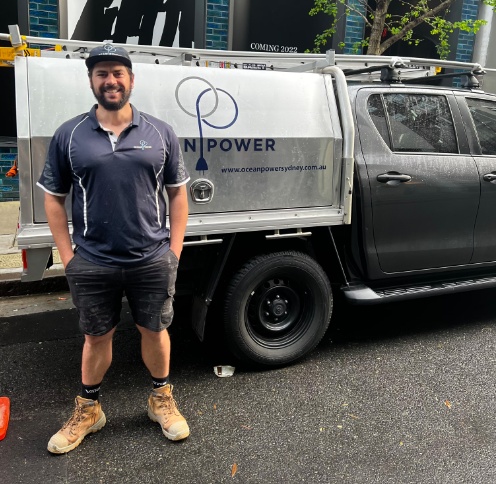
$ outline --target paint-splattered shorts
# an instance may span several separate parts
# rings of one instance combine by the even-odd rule
[[[130,268],[117,267],[113,268],[97,265],[84,259],[77,252],[67,265],[65,270],[70,289],[73,302],[78,312],[80,328],[84,334],[98,336],[106,334],[119,323],[123,294],[127,299],[135,324],[156,332],[164,330],[172,324],[173,314],[173,299],[177,274],[178,260],[175,254],[170,250],[165,254],[157,259],[139,266]]]

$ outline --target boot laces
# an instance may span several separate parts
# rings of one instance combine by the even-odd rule
[[[83,407],[77,404],[73,414],[65,424],[63,425],[62,430],[69,428],[72,430],[79,425],[82,420],[84,420],[84,416]]]
[[[179,412],[177,408],[177,405],[172,395],[161,394],[157,394],[156,397],[158,401],[158,405],[159,409],[164,411],[164,413],[171,414],[179,415]]]

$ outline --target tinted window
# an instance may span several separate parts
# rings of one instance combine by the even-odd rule
[[[479,99],[467,98],[466,100],[474,123],[481,148],[482,154],[489,155],[496,155],[496,102],[493,102]]]
[[[458,153],[454,124],[452,118],[447,99],[443,96],[416,94],[386,94],[382,96],[389,123],[389,129],[386,128],[387,138],[384,132],[384,125],[379,114],[378,101],[379,96],[371,96],[369,100],[368,109],[376,126],[386,143],[390,144],[392,151],[403,152],[425,152]]]

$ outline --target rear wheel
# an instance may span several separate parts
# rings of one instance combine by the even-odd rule
[[[234,276],[227,289],[224,311],[224,324],[226,337],[231,350],[241,360],[263,366],[279,366],[296,361],[314,349],[324,335],[328,327],[332,311],[332,292],[327,276],[319,264],[305,253],[286,251],[256,257],[247,262]]]

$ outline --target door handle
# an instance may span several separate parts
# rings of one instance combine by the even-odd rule
[[[494,173],[490,173],[483,175],[483,180],[486,181],[491,182],[496,181],[496,173],[492,172]]]
[[[377,181],[382,182],[380,183],[385,183],[393,181],[394,182],[402,182],[400,183],[411,181],[411,177],[410,175],[402,174],[395,172],[388,172],[390,173],[379,174],[377,177]]]

